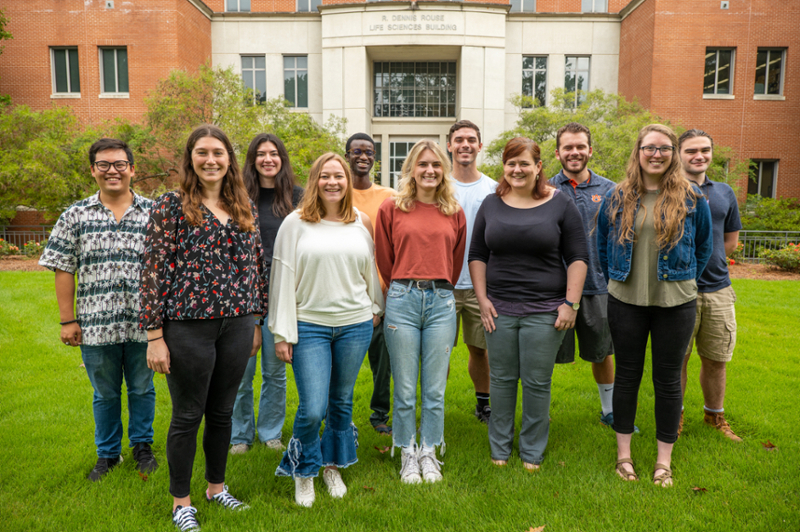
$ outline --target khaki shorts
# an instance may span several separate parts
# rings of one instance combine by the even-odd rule
[[[454,289],[453,294],[455,299],[457,320],[457,327],[456,336],[454,340],[454,348],[458,342],[458,329],[463,321],[463,336],[465,344],[477,347],[486,350],[487,346],[480,314],[480,310],[476,295],[473,289]]]
[[[696,344],[698,354],[702,357],[713,361],[728,362],[732,359],[733,352],[736,342],[736,330],[735,305],[736,297],[734,289],[730,286],[715,292],[705,293],[698,293],[697,302],[697,313],[693,336],[688,348],[687,356],[692,352],[692,344]]]

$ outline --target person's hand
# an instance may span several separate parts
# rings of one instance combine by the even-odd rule
[[[82,331],[79,323],[75,322],[61,326],[60,339],[64,345],[75,347],[81,345],[82,339]]]
[[[148,367],[155,372],[163,374],[170,374],[170,355],[169,350],[163,338],[161,338],[156,340],[148,342],[147,355],[147,363]]]
[[[258,352],[262,345],[262,332],[260,326],[256,325],[254,335],[253,344],[251,352],[250,357],[256,356]]]
[[[494,320],[498,315],[492,303],[488,298],[487,298],[477,300],[480,308],[481,320],[485,330],[490,333],[496,330]]]
[[[372,323],[374,328],[379,326],[381,322],[381,317],[374,314],[373,313]]]
[[[292,362],[293,348],[292,344],[283,341],[275,343],[275,348],[276,356],[283,362],[291,364]]]
[[[562,331],[574,328],[577,314],[577,310],[574,310],[570,305],[563,304],[558,307],[558,316],[555,323],[555,327],[557,330]]]

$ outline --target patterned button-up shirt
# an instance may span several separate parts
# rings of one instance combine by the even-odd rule
[[[100,203],[99,193],[71,205],[58,219],[39,262],[43,266],[51,270],[61,270],[78,276],[76,309],[82,332],[82,344],[95,346],[113,344],[129,341],[146,342],[146,334],[139,326],[140,280],[146,230],[153,202],[134,193],[134,200],[118,223],[112,211]]]

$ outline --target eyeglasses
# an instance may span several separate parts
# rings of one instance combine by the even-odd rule
[[[674,146],[668,145],[658,147],[651,145],[646,146],[642,146],[639,150],[643,151],[646,156],[653,156],[656,152],[660,152],[664,156],[671,155],[675,148]]]
[[[364,150],[356,148],[350,150],[349,153],[357,157],[362,156],[360,155],[364,154],[368,157],[374,157],[375,153],[375,151],[368,149]]]
[[[128,161],[124,160],[113,161],[115,162],[102,161],[98,161],[93,164],[98,170],[103,172],[107,172],[110,168],[113,165],[116,170],[121,172],[126,170],[130,166],[134,165]]]

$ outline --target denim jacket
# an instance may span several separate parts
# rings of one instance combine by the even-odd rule
[[[699,197],[694,207],[687,202],[689,209],[684,224],[683,236],[672,249],[659,251],[657,270],[657,280],[676,281],[692,279],[699,279],[712,253],[713,247],[711,216],[707,201],[698,188],[693,186]],[[597,229],[597,247],[601,267],[606,280],[612,279],[616,281],[624,282],[630,273],[633,243],[618,244],[620,224],[612,225],[607,210],[607,204],[615,191],[611,190],[606,194],[600,208]],[[615,217],[620,218],[622,210],[621,206]]]

